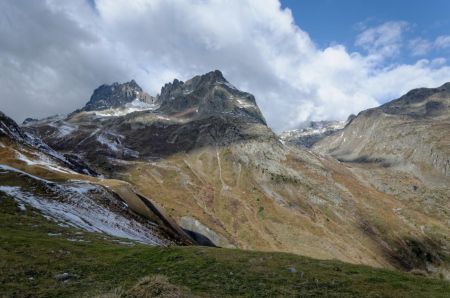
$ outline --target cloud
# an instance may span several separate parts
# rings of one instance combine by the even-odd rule
[[[409,45],[410,50],[412,55],[415,56],[423,56],[430,53],[432,51],[446,49],[450,48],[450,36],[446,35],[441,35],[443,36],[439,36],[433,41],[431,41],[427,39],[421,38],[417,38],[410,40]]]
[[[295,127],[306,121],[325,119],[345,119],[348,115],[379,104],[383,101],[397,97],[409,89],[421,86],[437,86],[450,80],[450,69],[445,59],[422,60],[406,65],[390,62],[402,47],[402,34],[409,26],[402,22],[391,22],[372,28],[367,28],[357,36],[357,43],[362,52],[350,52],[341,44],[319,49],[308,34],[296,25],[289,9],[283,9],[277,0],[242,0],[238,1],[212,0],[150,0],[44,1],[18,1],[8,0],[0,3],[0,62],[2,69],[0,76],[0,109],[19,120],[28,116],[41,117],[56,113],[67,113],[85,104],[94,88],[103,83],[122,82],[133,78],[150,93],[156,94],[165,82],[178,78],[183,80],[214,69],[221,69],[228,80],[238,87],[254,94],[270,126],[278,131]]]
[[[441,36],[437,37],[434,43],[435,47],[443,49],[444,48],[450,48],[450,35],[445,35],[447,36]]]
[[[375,27],[367,28],[358,35],[356,40],[355,45],[361,47],[370,53],[369,54],[381,59],[398,55],[403,44],[403,32],[409,28],[408,23],[403,21],[390,21],[392,22],[387,22]]]
[[[432,50],[433,46],[431,42],[426,39],[420,38],[416,38],[409,41],[409,48],[413,56],[423,56],[427,54]]]

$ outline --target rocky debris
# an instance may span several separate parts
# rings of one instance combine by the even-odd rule
[[[289,272],[295,274],[293,273],[297,273],[297,271],[295,267],[288,267]]]
[[[65,272],[64,273],[58,274],[55,275],[54,278],[55,279],[59,281],[65,281],[69,279],[71,277],[69,273]]]
[[[285,143],[291,144],[306,148],[310,148],[316,143],[327,136],[332,134],[342,129],[346,125],[346,121],[312,121],[305,127],[284,132],[280,134],[280,140]]]
[[[133,80],[126,83],[120,84],[116,82],[111,85],[102,85],[96,89],[94,91],[89,101],[81,111],[85,111],[102,110],[112,108],[116,108],[131,102],[136,99],[146,103],[154,103],[154,98],[143,91],[141,87]]]

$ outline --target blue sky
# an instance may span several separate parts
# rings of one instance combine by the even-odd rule
[[[405,41],[420,38],[426,40],[434,40],[439,36],[450,35],[450,1],[446,0],[337,0],[281,0],[282,6],[287,7],[291,10],[297,25],[309,34],[313,41],[321,48],[337,43],[345,45],[349,51],[356,51],[360,50],[355,44],[355,38],[364,27],[376,26],[389,21],[403,21],[408,23],[408,27],[403,33]],[[432,49],[424,55],[412,56],[406,46],[396,60],[400,63],[411,63],[417,60],[417,57],[423,58],[450,57],[450,48],[442,49]]]

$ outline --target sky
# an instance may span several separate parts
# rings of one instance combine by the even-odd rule
[[[163,84],[177,78],[184,81],[196,75],[220,68],[228,81],[240,89],[254,94],[269,126],[278,132],[299,127],[312,120],[344,120],[350,115],[398,97],[411,89],[419,87],[437,87],[450,80],[450,0],[411,1],[401,0],[281,0],[114,0],[53,0],[31,1],[3,0],[0,4],[0,109],[19,122],[27,117],[40,118],[56,114],[69,113],[85,104],[95,88],[104,83],[125,82],[134,79],[150,94],[156,95]]]

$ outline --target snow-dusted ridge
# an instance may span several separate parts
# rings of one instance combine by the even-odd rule
[[[134,112],[145,111],[149,111],[156,110],[159,106],[156,104],[152,104],[143,102],[137,98],[131,102],[128,103],[123,106],[116,108],[112,108],[98,111],[94,111],[90,112],[97,116],[104,117],[114,117],[123,116]]]
[[[307,127],[286,131],[279,135],[280,140],[284,143],[289,143],[298,145],[304,147],[310,147],[316,142],[324,137],[344,128],[347,122],[348,121],[311,121]]]
[[[127,204],[112,195],[102,187],[88,182],[72,180],[64,183],[57,183],[40,178],[6,165],[0,164],[0,176],[5,175],[17,174],[19,179],[27,179],[27,186],[11,185],[0,185],[0,191],[16,200],[19,205],[20,209],[24,210],[29,206],[40,211],[45,216],[62,224],[80,228],[90,232],[96,232],[124,238],[152,245],[169,245],[168,241],[159,236],[155,229],[153,223],[134,220],[130,215]],[[38,190],[44,188],[45,192]]]

